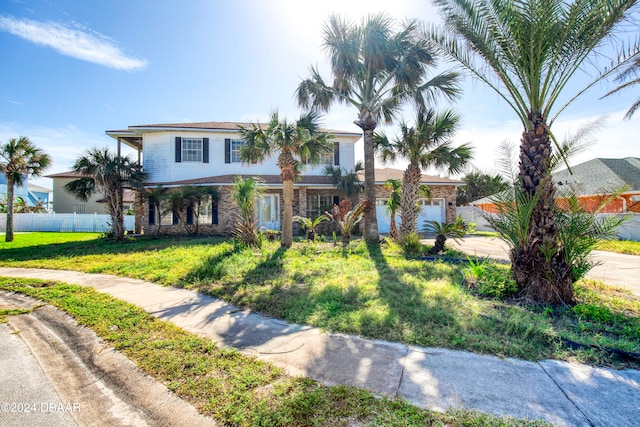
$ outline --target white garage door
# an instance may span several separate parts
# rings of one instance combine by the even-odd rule
[[[420,199],[421,211],[418,218],[417,225],[418,232],[422,229],[425,221],[430,220],[434,220],[440,223],[445,222],[445,199],[434,199],[430,200],[426,199]],[[376,199],[376,211],[379,233],[389,233],[390,223],[390,216],[387,212],[386,207],[387,199]],[[400,215],[396,215],[396,223],[399,228],[400,222],[401,224]]]

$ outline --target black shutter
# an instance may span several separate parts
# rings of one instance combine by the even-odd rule
[[[174,209],[172,212],[172,217],[173,215],[172,221],[173,225],[175,225],[179,224],[179,219],[176,211]]]
[[[228,138],[226,138],[225,141],[225,163],[231,163],[231,140]]]
[[[339,146],[339,142],[336,141],[334,144],[334,166],[338,166],[340,165]]]
[[[194,218],[193,209],[190,205],[186,210],[186,224],[189,225],[193,225],[194,221]]]
[[[181,154],[182,150],[181,137],[176,137],[175,140],[175,162],[181,162]]]
[[[214,201],[212,204],[212,224],[218,224],[218,202]]]
[[[335,205],[339,205],[340,201],[339,196],[333,196],[333,204]]]
[[[203,163],[209,163],[209,138],[203,138]]]
[[[155,211],[155,200],[153,197],[149,197],[148,221],[149,225],[155,225],[156,216]]]

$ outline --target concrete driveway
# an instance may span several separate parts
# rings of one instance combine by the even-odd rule
[[[598,264],[587,275],[587,277],[596,280],[601,281],[608,285],[621,287],[629,289],[636,295],[640,297],[640,256],[620,254],[611,252],[601,251],[593,251],[592,257]],[[506,243],[495,237],[470,236],[463,239],[458,243],[452,240],[447,240],[447,244],[471,256],[484,257],[489,257],[495,259],[508,261],[508,247]]]

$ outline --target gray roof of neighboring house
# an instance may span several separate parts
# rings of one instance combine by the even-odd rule
[[[34,192],[49,193],[53,192],[53,190],[42,186],[36,185],[38,184],[29,183],[28,186],[29,190]]]
[[[629,191],[640,191],[640,158],[634,157],[627,157],[620,159],[596,158],[572,167],[571,168],[572,175],[568,170],[563,170],[553,174],[553,178],[559,189],[568,184],[577,195],[596,195],[610,192],[621,189],[625,185],[629,187]]]

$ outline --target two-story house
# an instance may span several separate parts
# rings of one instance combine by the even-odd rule
[[[124,130],[110,130],[105,133],[117,140],[120,149],[122,143],[137,150],[149,178],[145,188],[151,189],[161,186],[167,190],[188,185],[211,188],[218,194],[217,200],[210,197],[204,202],[198,219],[188,209],[183,218],[188,224],[198,221],[200,233],[228,235],[233,232],[237,208],[231,197],[232,185],[237,176],[256,177],[262,181],[264,192],[259,200],[257,212],[262,227],[279,230],[282,212],[282,185],[276,156],[255,164],[244,164],[239,157],[243,141],[240,136],[239,126],[249,126],[249,123],[219,122],[202,122],[195,123],[154,124],[130,126]],[[350,172],[355,167],[355,144],[361,137],[361,133],[327,129],[333,135],[335,143],[333,152],[323,156],[321,164],[316,166],[307,165],[294,185],[294,215],[315,217],[330,209],[333,205],[346,196],[337,190],[330,177],[325,175],[325,166],[338,166]],[[159,210],[153,201],[146,198],[141,205],[142,209],[137,214],[145,233],[184,233],[184,224],[178,224],[178,216],[169,211],[166,200]],[[436,219],[440,221],[451,221],[455,219],[455,187],[463,182],[424,175],[425,182],[436,186],[437,200],[426,202],[433,215],[435,203]],[[385,169],[376,171],[376,180],[379,186],[377,206],[383,206],[389,191],[383,189],[382,185],[386,175],[401,175],[401,171]],[[382,209],[378,214],[382,232],[388,221]]]
[[[206,200],[198,219],[200,232],[212,234],[230,234],[233,230],[237,209],[231,197],[231,188],[237,176],[256,177],[261,180],[265,190],[259,200],[258,213],[260,223],[267,229],[279,229],[282,209],[282,188],[276,156],[255,164],[244,164],[240,158],[240,149],[243,143],[239,131],[239,126],[249,126],[248,123],[214,122],[159,124],[130,126],[125,130],[106,131],[108,135],[137,150],[141,155],[143,166],[149,177],[146,188],[161,186],[167,190],[187,185],[210,187],[218,193],[218,200]],[[324,172],[326,165],[345,167],[348,171],[354,166],[354,145],[362,134],[328,129],[334,137],[335,144],[333,152],[324,156],[320,165],[306,167],[294,185],[294,215],[316,216],[328,209],[342,196]],[[147,232],[156,232],[159,226],[162,233],[182,233],[185,229],[177,221],[176,215],[168,214],[166,207],[159,210],[147,199],[141,212],[143,229]],[[189,223],[197,220],[187,211],[185,220]]]

